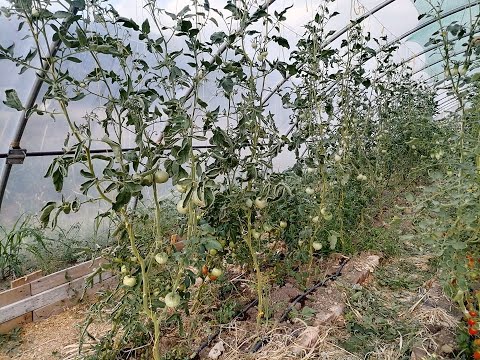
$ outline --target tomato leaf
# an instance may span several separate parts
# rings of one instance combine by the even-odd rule
[[[21,102],[15,89],[8,89],[5,91],[6,99],[6,100],[2,102],[7,106],[11,108],[13,108],[19,111],[25,110],[24,109],[24,107]]]

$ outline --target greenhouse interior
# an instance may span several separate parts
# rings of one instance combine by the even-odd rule
[[[13,359],[152,359],[156,360],[193,359],[406,359],[480,359],[480,7],[476,0],[0,0],[0,360]]]

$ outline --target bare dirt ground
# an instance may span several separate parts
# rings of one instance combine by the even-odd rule
[[[68,309],[64,312],[39,322],[26,324],[18,334],[12,334],[9,339],[0,345],[0,360],[41,360],[64,359],[71,357],[77,352],[79,337],[81,330],[80,325],[84,318],[89,306],[88,304],[81,304]],[[89,331],[96,335],[103,333],[108,329],[109,326],[99,323],[93,325]]]

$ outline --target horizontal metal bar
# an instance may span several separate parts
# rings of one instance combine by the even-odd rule
[[[69,152],[61,151],[38,151],[36,152],[27,152],[25,157],[36,157],[53,156],[70,155],[75,154],[75,151],[67,151]],[[113,152],[111,148],[106,149],[91,149],[89,153],[96,154],[109,153]],[[193,149],[209,149],[215,147],[212,145],[206,145],[202,146],[193,146]],[[122,152],[131,151],[138,148],[122,148]],[[0,159],[8,157],[8,153],[0,153]],[[166,150],[170,150],[170,148],[163,148]]]

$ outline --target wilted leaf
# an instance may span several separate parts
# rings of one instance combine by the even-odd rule
[[[25,110],[17,94],[16,90],[12,89],[7,89],[5,92],[6,96],[6,100],[2,102],[7,106],[11,108],[13,108],[19,111]]]

